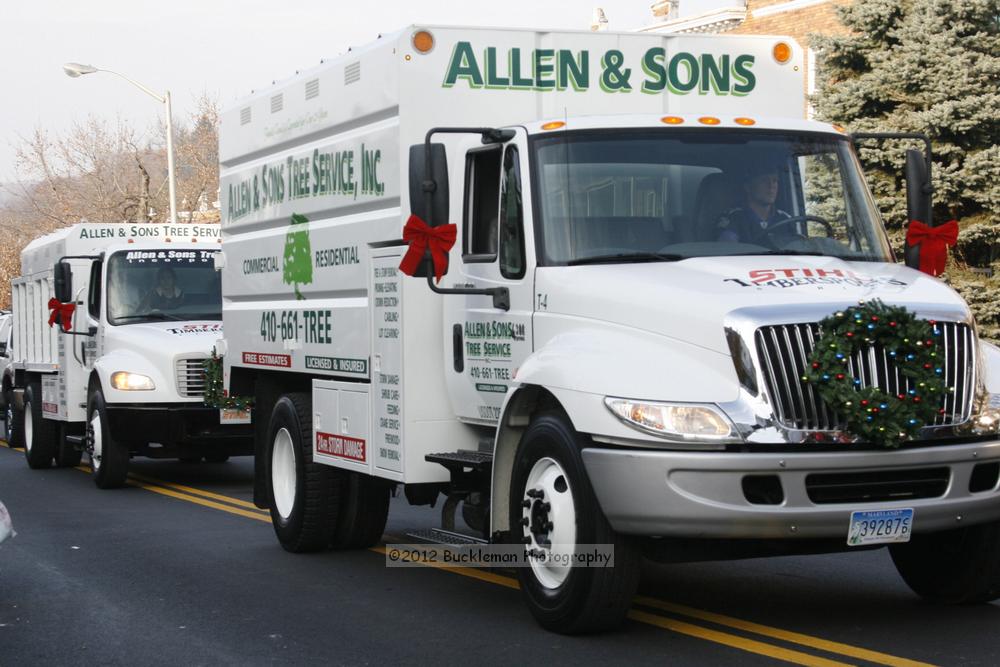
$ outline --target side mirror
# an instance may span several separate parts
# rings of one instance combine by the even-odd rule
[[[72,271],[68,262],[64,261],[59,261],[54,266],[54,297],[61,303],[66,303],[72,301]]]
[[[909,148],[906,152],[905,178],[908,221],[918,220],[928,225],[932,225],[932,187],[928,177],[928,166],[925,156],[921,151]],[[904,252],[906,265],[915,268],[919,268],[920,263],[919,259],[920,247],[907,245]]]
[[[430,174],[427,173],[427,159],[426,144],[422,143],[410,146],[409,161],[409,196],[411,213],[422,219],[429,225],[434,227],[446,224],[449,219],[449,199],[448,170],[445,146],[440,143],[431,144],[430,165]],[[426,278],[426,263],[422,261],[414,276]],[[428,198],[431,202],[431,209],[428,211]],[[432,195],[429,199],[428,189]]]
[[[445,146],[440,143],[431,144],[431,169],[429,174],[426,173],[426,145],[422,143],[410,146],[409,161],[409,195],[411,212],[419,217],[433,227],[445,224],[449,221],[449,201],[448,170]],[[431,188],[432,198],[432,211],[428,211],[427,188]]]

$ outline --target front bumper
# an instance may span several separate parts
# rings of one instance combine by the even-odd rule
[[[230,440],[245,441],[249,454],[252,450],[252,425],[220,425],[219,410],[196,403],[188,404],[107,404],[107,412],[112,434],[118,439],[127,442],[155,442],[169,445],[186,444],[217,443]]]
[[[583,461],[601,507],[615,531],[638,535],[707,538],[847,538],[851,511],[877,509],[914,508],[914,533],[931,532],[1000,519],[1000,482],[987,491],[970,492],[970,481],[976,465],[1000,462],[1000,440],[889,451],[802,453],[734,453],[659,451],[591,447],[582,450]],[[810,500],[805,477],[812,473],[856,473],[945,467],[949,472],[947,487],[939,497],[888,501],[818,504]],[[743,479],[748,475],[771,475],[779,478],[785,498],[777,505],[752,504],[743,491]]]

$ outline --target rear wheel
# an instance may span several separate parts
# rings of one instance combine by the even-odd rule
[[[623,622],[638,584],[639,564],[638,550],[632,541],[614,532],[603,515],[589,482],[580,453],[585,440],[576,433],[562,414],[550,413],[537,417],[524,433],[515,456],[510,493],[510,535],[525,544],[528,552],[543,557],[530,559],[531,566],[517,569],[523,596],[536,620],[546,629],[565,634],[575,634],[612,629]],[[560,564],[558,557],[570,557],[583,545],[611,545],[615,564],[611,567],[584,567]]]
[[[380,540],[386,525],[390,499],[389,485],[382,480],[355,472],[333,471],[343,478],[343,493],[336,531],[331,545],[335,548],[344,549],[357,549],[371,547]]]
[[[943,532],[913,536],[910,542],[892,545],[890,551],[894,564],[907,585],[920,596],[932,601],[950,604],[983,603],[1000,598],[1000,521]]]
[[[29,467],[33,469],[42,469],[50,467],[57,448],[58,426],[55,422],[43,418],[41,396],[41,386],[37,383],[31,383],[27,388],[24,395],[23,440],[25,455]]]
[[[267,467],[265,478],[269,486],[271,519],[276,535],[283,548],[291,552],[308,552],[327,549],[336,534],[338,513],[341,495],[342,478],[329,467],[313,462],[311,442],[312,434],[312,418],[308,394],[296,393],[282,396],[276,403],[271,415],[263,461]]]
[[[123,486],[127,478],[129,461],[129,451],[126,445],[115,440],[111,431],[102,392],[98,388],[89,395],[87,417],[88,448],[94,481],[98,488],[105,489],[117,488]]]

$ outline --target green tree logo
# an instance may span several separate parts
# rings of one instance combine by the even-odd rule
[[[294,286],[295,295],[298,300],[306,299],[299,290],[299,284],[307,285],[312,283],[313,276],[312,272],[311,247],[308,228],[303,226],[309,220],[303,215],[294,213],[291,217],[291,223],[286,235],[283,257],[283,282]]]

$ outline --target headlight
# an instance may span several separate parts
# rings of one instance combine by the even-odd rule
[[[1000,394],[989,394],[987,402],[978,413],[974,415],[971,424],[973,433],[979,435],[986,435],[996,433],[1000,430]]]
[[[701,441],[717,442],[728,441],[738,441],[730,422],[718,409],[709,405],[642,402],[608,397],[604,401],[610,411],[626,424],[665,438],[684,442]]]
[[[140,374],[122,371],[118,371],[111,375],[111,385],[116,389],[124,391],[146,391],[155,389],[155,385],[150,377]]]

